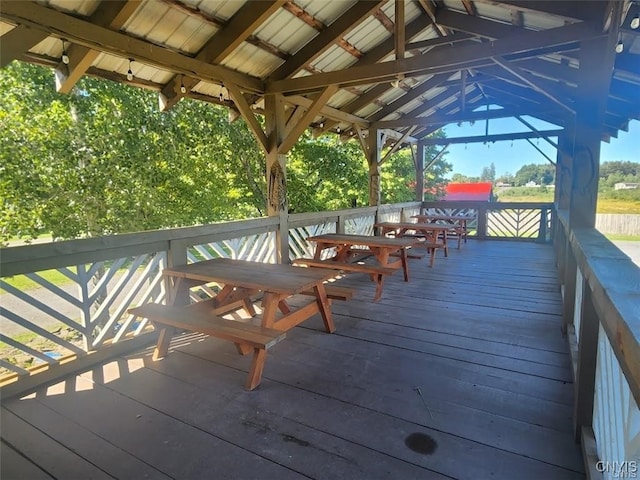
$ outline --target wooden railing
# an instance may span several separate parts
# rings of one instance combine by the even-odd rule
[[[21,382],[25,388],[47,378],[34,373],[48,372],[52,375],[63,375],[68,370],[153,342],[155,334],[150,326],[126,313],[129,307],[146,302],[165,302],[166,294],[160,271],[168,265],[178,265],[215,257],[225,257],[272,263],[279,260],[278,248],[283,244],[277,238],[283,224],[282,217],[265,218],[193,227],[6,248],[0,252],[0,288],[2,292],[0,383]],[[309,235],[325,232],[372,234],[375,221],[379,218],[398,220],[420,212],[420,202],[336,211],[288,215],[284,221],[289,250],[288,259],[312,254],[311,245],[305,240]],[[211,286],[191,290],[191,295],[201,299],[214,294]]]
[[[572,350],[575,390],[575,426],[576,438],[582,441],[584,457],[588,462],[590,478],[640,478],[640,350],[640,268],[594,228],[569,228],[568,212],[560,212],[556,218],[554,244],[558,260],[558,271],[564,294],[564,320],[562,328],[568,335]]]
[[[490,202],[448,201],[446,202],[423,202],[423,208],[426,213],[449,215],[461,215],[474,216],[475,220],[467,224],[468,236],[480,239],[533,240],[545,243],[551,239],[551,231],[553,204],[549,203],[512,203]]]

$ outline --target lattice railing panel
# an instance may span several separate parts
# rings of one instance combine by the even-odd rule
[[[289,229],[289,256],[290,260],[302,257],[313,258],[315,251],[315,245],[307,241],[307,238],[313,236],[336,232],[336,224],[332,222],[313,225],[311,225]],[[331,249],[327,249],[326,251],[333,250]]]
[[[540,209],[503,209],[488,211],[487,226],[487,237],[510,238],[537,238],[539,233],[541,214]]]
[[[375,219],[375,215],[369,215],[361,217],[350,218],[345,221],[345,234],[368,235],[373,235]]]
[[[600,470],[606,480],[621,478],[634,478],[639,474],[640,462],[640,411],[631,392],[627,381],[614,353],[604,328],[600,325],[597,357],[593,423],[593,427],[598,453]]]
[[[14,372],[20,374],[29,374],[28,369],[43,363],[52,364],[71,354],[82,355],[91,350],[98,348],[107,341],[117,342],[126,335],[136,335],[146,328],[145,321],[135,320],[125,312],[131,306],[152,301],[162,301],[165,297],[164,285],[161,280],[161,272],[166,264],[166,255],[162,252],[62,268],[52,271],[36,272],[25,275],[32,282],[25,286],[15,287],[10,280],[0,279],[2,294],[0,345],[2,356],[0,373]]]
[[[423,213],[429,215],[456,216],[463,216],[474,217],[474,219],[467,222],[467,236],[473,236],[477,235],[478,217],[478,211],[473,208],[449,208],[431,207],[423,210]]]
[[[276,237],[275,232],[267,232],[263,233],[192,246],[187,251],[187,257],[188,263],[194,263],[200,261],[216,258],[228,258],[267,263],[274,263],[277,261],[276,248]],[[194,302],[214,296],[219,286],[213,285],[202,285],[191,289],[190,294]]]

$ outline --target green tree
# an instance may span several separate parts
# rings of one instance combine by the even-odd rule
[[[528,164],[521,167],[516,173],[514,177],[514,182],[516,186],[523,186],[530,182],[534,182],[539,185],[549,185],[554,183],[555,179],[555,167],[549,164]]]
[[[485,182],[491,182],[491,183],[495,182],[496,177],[496,173],[495,164],[492,162],[489,167],[483,167],[480,178],[480,181]]]

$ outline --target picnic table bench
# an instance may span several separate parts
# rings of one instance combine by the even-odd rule
[[[293,261],[293,265],[324,268],[348,272],[367,273],[376,284],[376,293],[373,301],[378,301],[382,294],[384,277],[392,274],[402,267],[405,281],[409,281],[408,256],[407,250],[417,242],[409,239],[396,239],[372,236],[344,234],[325,234],[311,237],[306,240],[316,243],[314,258],[298,258]],[[376,264],[366,264],[360,261],[364,256],[372,256],[376,259]],[[322,259],[325,250],[335,248],[335,255]]]
[[[448,255],[447,232],[453,227],[433,224],[402,222],[381,222],[373,225],[381,230],[382,235],[392,234],[396,238],[400,239],[409,237],[414,238],[423,238],[425,241],[418,244],[425,248],[430,255],[430,267],[433,267],[437,250],[442,248],[446,258]],[[442,241],[438,241],[441,237]]]

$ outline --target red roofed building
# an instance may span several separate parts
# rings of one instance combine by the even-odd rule
[[[447,201],[481,201],[488,202],[493,201],[493,186],[491,182],[479,182],[477,183],[449,183],[446,187],[446,195],[440,200]]]

